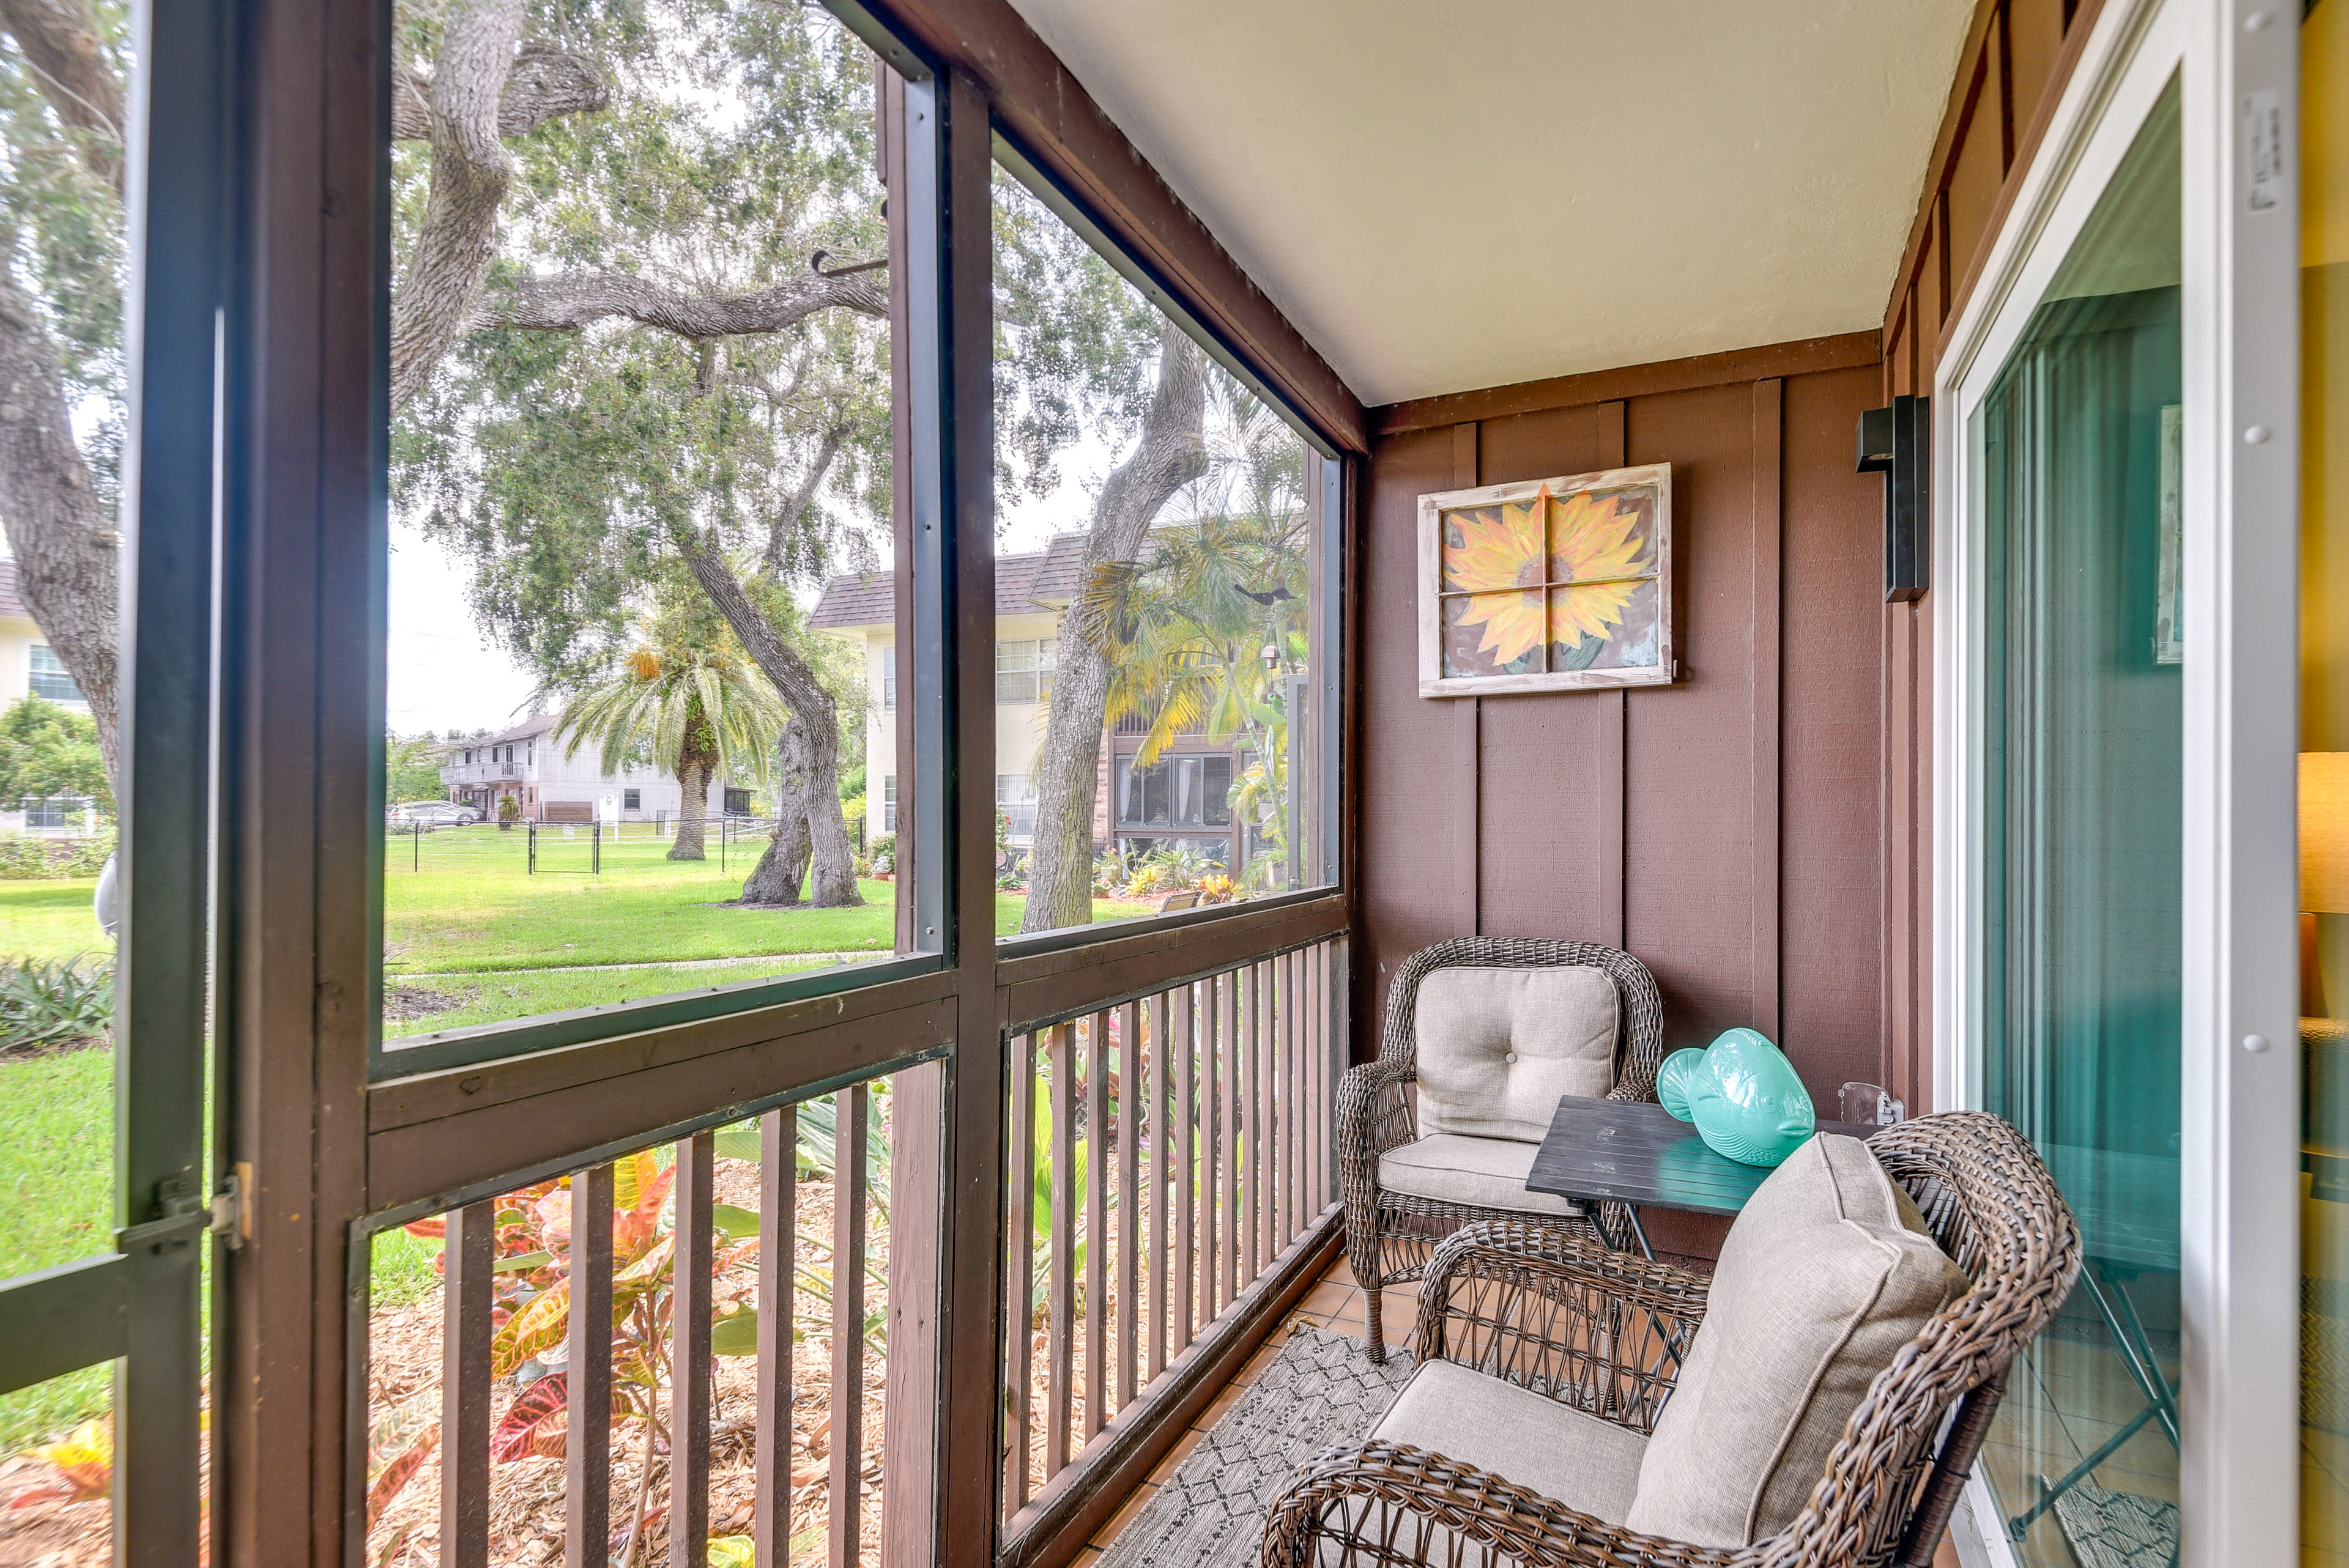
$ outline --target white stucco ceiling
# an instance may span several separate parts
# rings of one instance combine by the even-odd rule
[[[1013,4],[1239,262],[1370,405],[1879,325],[1972,5],[1966,0],[1016,0]]]

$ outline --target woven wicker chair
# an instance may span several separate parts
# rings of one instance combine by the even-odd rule
[[[1848,1419],[1805,1508],[1783,1532],[1743,1548],[1705,1547],[1640,1534],[1575,1511],[1482,1470],[1407,1444],[1376,1441],[1325,1451],[1299,1471],[1267,1519],[1262,1568],[1369,1568],[1373,1565],[1511,1562],[1547,1568],[1872,1568],[1929,1564],[1998,1402],[2012,1357],[2052,1320],[2077,1276],[2082,1254],[2076,1224],[2033,1150],[2004,1121],[1980,1112],[1937,1115],[1879,1130],[1868,1146],[1916,1202],[1937,1240],[1971,1280],[1875,1378]],[[1435,1253],[1422,1294],[1416,1347],[1423,1360],[1447,1359],[1641,1432],[1651,1432],[1677,1377],[1678,1356],[1705,1313],[1707,1283],[1700,1276],[1547,1229],[1495,1223],[1457,1233]]]
[[[1381,1286],[1420,1278],[1435,1243],[1464,1225],[1511,1221],[1574,1232],[1603,1243],[1590,1222],[1470,1205],[1381,1189],[1380,1157],[1413,1140],[1418,1134],[1411,1099],[1403,1088],[1417,1078],[1416,1008],[1420,986],[1429,973],[1448,966],[1514,967],[1584,966],[1604,971],[1616,985],[1620,1021],[1610,1099],[1652,1101],[1662,1045],[1661,1007],[1653,976],[1642,963],[1619,949],[1578,942],[1516,938],[1466,938],[1446,941],[1416,953],[1400,967],[1392,984],[1379,1059],[1347,1070],[1337,1096],[1339,1153],[1350,1264],[1365,1291],[1369,1357],[1383,1364]]]

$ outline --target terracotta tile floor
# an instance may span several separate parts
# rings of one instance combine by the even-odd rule
[[[1143,1483],[1131,1495],[1075,1561],[1075,1568],[1091,1568],[1120,1532],[1131,1523],[1158,1488],[1269,1362],[1290,1327],[1305,1322],[1360,1338],[1366,1331],[1364,1295],[1342,1253],[1302,1298],[1280,1329],[1257,1351]],[[1387,1287],[1382,1306],[1382,1336],[1391,1346],[1408,1342],[1416,1318],[1418,1288],[1416,1284]],[[1952,1546],[1945,1539],[1935,1556],[1935,1568],[1961,1568]]]

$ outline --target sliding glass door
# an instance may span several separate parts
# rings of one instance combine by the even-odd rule
[[[1971,634],[1975,1103],[2016,1123],[2044,1157],[2078,1216],[2088,1263],[2055,1327],[2019,1358],[1982,1460],[1999,1519],[2020,1563],[2052,1568],[2109,1568],[2175,1562],[2178,1548],[2180,1078],[2182,669],[2193,639],[2179,605],[2182,531],[2178,87],[2174,78],[2159,96],[1981,398],[1964,410],[1976,614]]]

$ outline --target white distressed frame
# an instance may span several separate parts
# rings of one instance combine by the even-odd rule
[[[2297,5],[2250,0],[2107,0],[1951,337],[1935,385],[1933,953],[1936,1105],[1981,1103],[1978,1039],[1979,758],[1970,746],[1981,712],[1971,664],[1981,632],[1977,509],[1966,452],[1975,412],[2057,265],[2172,71],[2181,75],[2185,572],[2181,1121],[2182,1568],[2298,1562],[2298,1067],[2296,1047],[2294,754],[2297,744]],[[2240,107],[2256,91],[2280,95],[2288,154],[2278,201],[2251,211]],[[2002,1565],[2013,1558],[1997,1522],[1974,1508],[1961,1557]]]
[[[1612,688],[1672,684],[1677,669],[1672,642],[1671,544],[1671,469],[1661,463],[1514,483],[1423,494],[1418,498],[1419,677],[1422,697],[1474,696],[1522,692]],[[1547,488],[1555,498],[1594,490],[1618,489],[1653,483],[1659,488],[1653,524],[1658,569],[1658,661],[1652,667],[1444,677],[1442,665],[1441,552],[1442,513],[1449,510],[1527,501]]]

